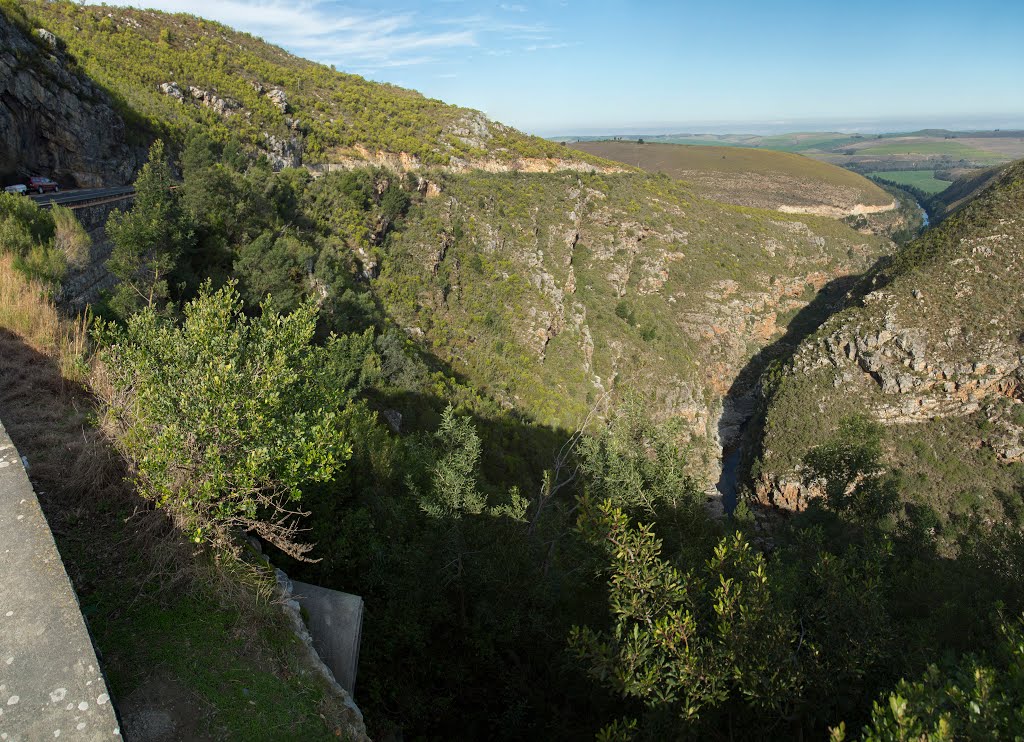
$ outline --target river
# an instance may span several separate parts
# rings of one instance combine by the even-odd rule
[[[919,202],[915,200],[915,203],[921,211],[922,219],[922,224],[921,231],[923,231],[929,227],[930,223],[930,219],[928,214],[926,210],[923,205]]]
[[[727,516],[732,514],[737,504],[738,470],[740,455],[740,446],[736,445],[729,450],[723,451],[721,475],[716,487],[722,497],[723,510]]]

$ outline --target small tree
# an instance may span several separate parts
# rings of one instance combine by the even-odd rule
[[[101,322],[96,332],[107,382],[105,391],[106,420],[118,446],[132,466],[139,492],[159,506],[168,508],[193,540],[231,551],[238,531],[251,531],[298,559],[312,547],[297,542],[300,492],[304,483],[328,481],[351,455],[341,432],[338,409],[347,399],[351,349],[347,339],[332,337],[322,348],[312,345],[318,310],[308,301],[290,315],[279,315],[266,306],[258,318],[247,319],[233,284],[212,293],[208,283],[185,308],[183,325],[177,326],[150,306],[130,317],[124,327]]]
[[[193,230],[178,202],[178,197],[171,189],[174,183],[162,140],[157,140],[150,149],[148,162],[143,167],[135,183],[136,194],[133,208],[126,213],[116,209],[109,217],[106,230],[115,246],[107,265],[120,282],[116,288],[110,304],[123,318],[142,307],[160,308],[170,296],[168,277],[174,269],[181,253],[193,240]]]

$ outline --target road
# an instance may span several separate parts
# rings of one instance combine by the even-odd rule
[[[134,187],[128,186],[103,188],[80,189],[30,196],[37,204],[44,205],[58,204],[68,206],[84,202],[98,201],[134,193]]]

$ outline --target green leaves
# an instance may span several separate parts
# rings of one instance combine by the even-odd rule
[[[339,425],[339,408],[350,398],[345,389],[355,383],[352,374],[337,379],[330,374],[352,361],[351,353],[369,350],[368,338],[355,343],[332,337],[324,347],[311,345],[318,311],[310,301],[286,316],[265,307],[257,318],[247,318],[233,284],[214,292],[206,285],[198,298],[185,307],[183,324],[178,327],[149,307],[129,318],[124,327],[101,323],[97,330],[109,387],[105,395],[107,418],[119,447],[132,464],[140,492],[160,506],[169,508],[187,531],[219,548],[232,549],[236,531],[252,531],[298,558],[311,548],[295,542],[300,514],[291,504],[299,500],[304,483],[328,481],[351,454]]]
[[[861,738],[867,742],[900,742],[907,741],[946,742],[952,740],[1024,740],[1024,623],[1019,620],[1001,623],[1003,642],[993,655],[984,659],[969,655],[947,673],[932,664],[920,681],[901,681],[887,699],[875,703],[870,723],[864,728]],[[838,733],[834,730],[832,739],[844,739]]]
[[[170,189],[174,183],[161,140],[157,140],[150,149],[148,162],[143,167],[135,183],[136,193],[134,206],[129,212],[114,211],[109,217],[106,229],[114,247],[108,262],[109,269],[119,280],[110,305],[124,318],[140,307],[161,308],[170,296],[169,278],[176,267],[180,256],[194,241],[194,228],[181,209],[176,194]]]
[[[784,616],[773,603],[763,556],[753,550],[740,533],[720,541],[703,569],[684,574],[661,556],[662,545],[649,525],[632,526],[626,512],[607,501],[597,508],[610,555],[609,603],[615,622],[609,634],[577,627],[570,642],[577,654],[589,662],[591,675],[626,695],[638,698],[653,709],[668,709],[682,720],[695,721],[708,709],[718,708],[731,697],[764,708],[772,708],[793,689],[797,679],[785,660],[796,640]]]

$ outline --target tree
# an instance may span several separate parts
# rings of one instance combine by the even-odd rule
[[[1013,623],[1003,622],[1000,628],[1003,640],[994,657],[987,659],[968,656],[947,673],[931,664],[920,681],[903,680],[883,700],[874,702],[870,723],[863,729],[861,737],[866,742],[902,742],[912,740],[923,742],[983,741],[996,739],[1017,740],[1024,738],[1024,624],[1019,620]],[[845,723],[832,730],[832,742],[841,742],[846,739]]]
[[[839,430],[832,438],[809,452],[805,458],[806,473],[804,480],[820,489],[825,507],[860,524],[878,524],[895,514],[898,501],[898,476],[884,470],[881,463],[881,426],[862,416],[851,416],[840,421]]]
[[[311,548],[296,541],[300,511],[296,508],[305,483],[328,481],[351,455],[339,424],[339,409],[349,398],[347,390],[353,381],[352,348],[371,349],[369,336],[355,344],[333,335],[322,348],[311,344],[316,325],[317,307],[308,301],[290,315],[280,315],[266,306],[257,318],[246,318],[233,283],[213,293],[208,284],[185,309],[181,327],[148,306],[129,318],[124,327],[100,322],[96,334],[105,371],[105,420],[118,446],[132,467],[139,493],[170,512],[192,538],[232,552],[237,531],[250,531],[299,559]]]
[[[135,183],[136,194],[133,208],[126,213],[116,209],[107,220],[107,232],[115,246],[107,265],[119,281],[111,301],[111,307],[124,318],[142,307],[162,308],[170,296],[169,278],[182,252],[194,240],[192,227],[179,205],[178,197],[171,189],[174,183],[162,140],[157,140],[150,149],[148,162],[144,165]]]
[[[583,518],[594,522],[590,532],[604,543],[610,558],[609,603],[614,621],[611,631],[601,632],[586,628],[574,629],[570,643],[580,657],[589,663],[591,674],[625,696],[638,699],[664,719],[693,723],[721,706],[744,703],[760,712],[773,711],[769,720],[787,716],[791,699],[800,692],[802,671],[795,657],[800,650],[800,634],[793,630],[789,617],[775,605],[765,559],[739,534],[722,539],[702,568],[684,573],[661,555],[662,544],[649,525],[632,525],[626,513],[605,500],[594,513],[584,513]]]

